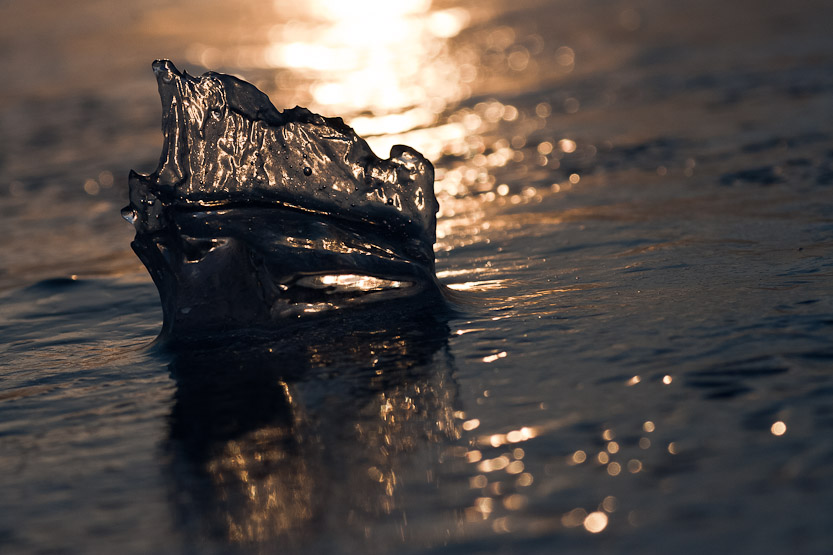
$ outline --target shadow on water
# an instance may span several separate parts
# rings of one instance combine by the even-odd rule
[[[399,304],[394,311],[381,307],[328,317],[326,323],[306,322],[281,331],[281,337],[269,342],[213,346],[175,351],[169,368],[177,386],[166,448],[169,457],[173,506],[190,546],[219,542],[245,548],[277,542],[284,548],[356,550],[364,543],[380,550],[415,533],[402,505],[403,476],[418,475],[422,483],[441,462],[444,451],[462,435],[454,415],[457,391],[448,344],[448,314],[429,306]]]

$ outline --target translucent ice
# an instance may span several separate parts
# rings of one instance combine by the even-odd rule
[[[164,145],[158,168],[151,175],[130,174],[130,204],[122,212],[137,230],[132,246],[158,286],[164,313],[163,336],[189,337],[269,327],[300,315],[402,297],[439,297],[440,287],[435,279],[433,250],[438,206],[433,189],[433,166],[421,154],[406,146],[393,146],[388,160],[382,160],[339,118],[326,118],[299,107],[279,112],[258,88],[232,76],[210,72],[196,78],[178,71],[170,61],[160,60],[153,63],[162,102]]]

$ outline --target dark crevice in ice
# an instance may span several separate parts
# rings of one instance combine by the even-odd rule
[[[122,213],[137,229],[132,245],[159,289],[164,315],[163,336],[181,339],[267,327],[297,317],[384,300],[425,295],[440,300],[440,288],[435,276],[433,248],[438,207],[433,188],[433,165],[409,146],[393,146],[388,160],[382,160],[339,118],[326,118],[299,107],[279,112],[258,88],[232,76],[209,72],[197,78],[178,71],[170,61],[160,60],[153,63],[162,102],[164,145],[158,168],[151,175],[129,174],[130,203]]]

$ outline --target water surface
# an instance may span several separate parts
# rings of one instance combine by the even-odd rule
[[[0,545],[4,552],[275,552],[392,553],[709,552],[828,553],[833,489],[833,305],[830,294],[833,245],[833,41],[827,28],[833,14],[827,2],[602,1],[368,2],[246,3],[233,9],[212,1],[108,3],[88,0],[72,6],[2,4],[3,83],[0,96],[0,400]],[[440,204],[436,253],[439,278],[465,300],[462,313],[445,313],[402,304],[396,310],[310,321],[261,343],[173,353],[150,345],[162,325],[157,290],[128,246],[134,232],[118,215],[126,200],[128,168],[151,171],[161,148],[160,107],[149,63],[163,56],[196,74],[209,69],[238,74],[260,86],[279,108],[302,104],[326,116],[342,116],[385,157],[391,144],[408,143],[433,160]]]

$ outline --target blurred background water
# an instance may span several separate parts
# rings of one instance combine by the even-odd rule
[[[833,4],[824,1],[492,0],[464,3],[439,0],[257,1],[18,2],[0,1],[0,328],[0,550],[4,553],[221,553],[229,552],[382,553],[738,553],[829,553],[833,546],[833,279]],[[279,109],[300,104],[328,116],[342,116],[385,158],[391,144],[409,143],[435,162],[441,209],[436,250],[439,276],[465,298],[465,311],[451,317],[407,309],[315,322],[257,346],[233,346],[172,354],[149,347],[162,322],[156,289],[129,247],[133,228],[120,219],[129,168],[151,172],[161,151],[160,106],[149,62],[164,56],[195,75],[210,69],[237,74],[264,89]]]

